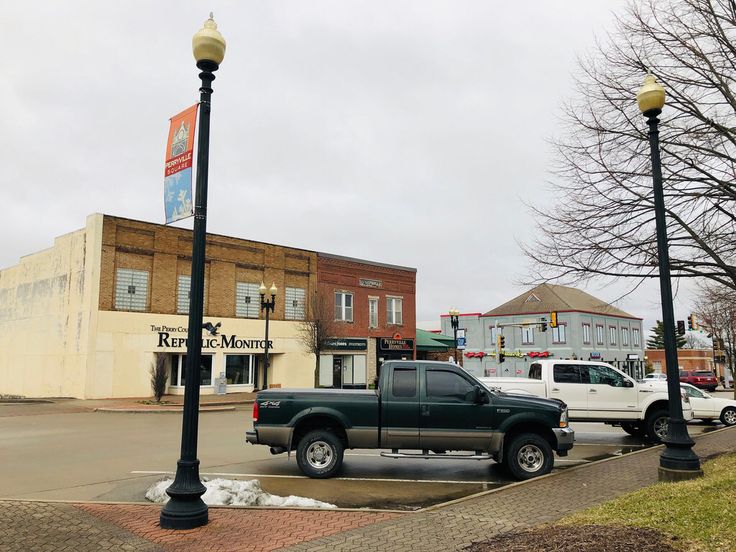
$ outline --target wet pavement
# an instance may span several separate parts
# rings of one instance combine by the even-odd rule
[[[131,414],[92,412],[86,403],[79,401],[59,401],[52,403],[0,404],[0,442],[5,470],[0,473],[1,498],[143,502],[145,490],[155,481],[174,470],[178,459],[181,417],[174,414]],[[249,406],[241,405],[233,412],[211,412],[200,416],[199,454],[202,476],[238,479],[259,479],[264,490],[272,494],[304,496],[346,507],[414,510],[506,485],[513,481],[491,461],[400,459],[381,458],[376,450],[347,450],[341,477],[328,480],[312,480],[301,475],[294,459],[285,455],[271,456],[266,447],[244,444],[244,432],[252,426]],[[646,443],[625,433],[621,429],[595,423],[573,423],[577,442],[567,458],[556,458],[555,471],[613,456],[619,456],[647,447]],[[706,433],[722,425],[689,425],[691,435]]]

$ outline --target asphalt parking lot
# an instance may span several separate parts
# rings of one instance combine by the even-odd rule
[[[0,473],[0,498],[59,500],[145,502],[144,491],[155,481],[175,470],[180,445],[181,415],[169,413],[114,413],[92,412],[72,402],[58,401],[53,403],[0,404],[0,461],[4,468]],[[366,507],[407,510],[419,508],[508,484],[512,481],[490,461],[397,459],[381,458],[376,450],[347,450],[341,477],[330,480],[312,480],[301,475],[294,459],[285,455],[271,456],[267,447],[244,444],[244,433],[252,426],[249,406],[240,406],[235,411],[203,413],[200,417],[199,454],[202,476],[236,479],[259,479],[263,490],[278,495],[297,495],[325,501],[344,507]],[[610,456],[625,454],[647,446],[643,441],[625,434],[621,429],[593,423],[575,423],[576,444],[568,457],[555,459],[555,471]],[[720,426],[690,424],[690,434],[698,434]]]

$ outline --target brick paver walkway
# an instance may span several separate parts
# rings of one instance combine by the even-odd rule
[[[599,503],[656,482],[660,447],[597,463],[569,469],[552,475],[417,512],[401,514],[384,512],[211,508],[209,525],[190,531],[161,530],[158,526],[160,505],[71,504],[16,501],[0,501],[0,551],[50,550],[57,551],[139,550],[144,551],[300,551],[437,551],[460,550],[470,543],[501,533],[559,519],[565,515]],[[696,437],[696,450],[702,459],[719,453],[736,451],[736,427]]]

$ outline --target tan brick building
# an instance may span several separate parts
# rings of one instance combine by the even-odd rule
[[[157,354],[163,355],[169,374],[168,393],[183,393],[192,243],[191,230],[98,214],[89,216],[84,228],[57,238],[51,248],[23,257],[17,265],[0,271],[0,394],[31,396],[68,396],[84,398],[151,396],[149,369]],[[277,285],[276,307],[269,326],[270,358],[268,385],[310,387],[314,385],[315,356],[307,353],[299,337],[310,299],[317,296],[317,252],[217,235],[208,234],[206,252],[204,322],[220,323],[218,335],[203,334],[201,379],[203,393],[215,393],[219,377],[226,381],[228,392],[258,389],[263,383],[264,330],[258,288],[261,282]],[[412,288],[410,313],[413,324],[414,297]]]

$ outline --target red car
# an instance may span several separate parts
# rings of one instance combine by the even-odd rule
[[[718,385],[718,380],[713,372],[698,370],[693,371],[679,370],[679,378],[680,382],[687,383],[699,388],[707,390],[711,392],[715,390]]]

